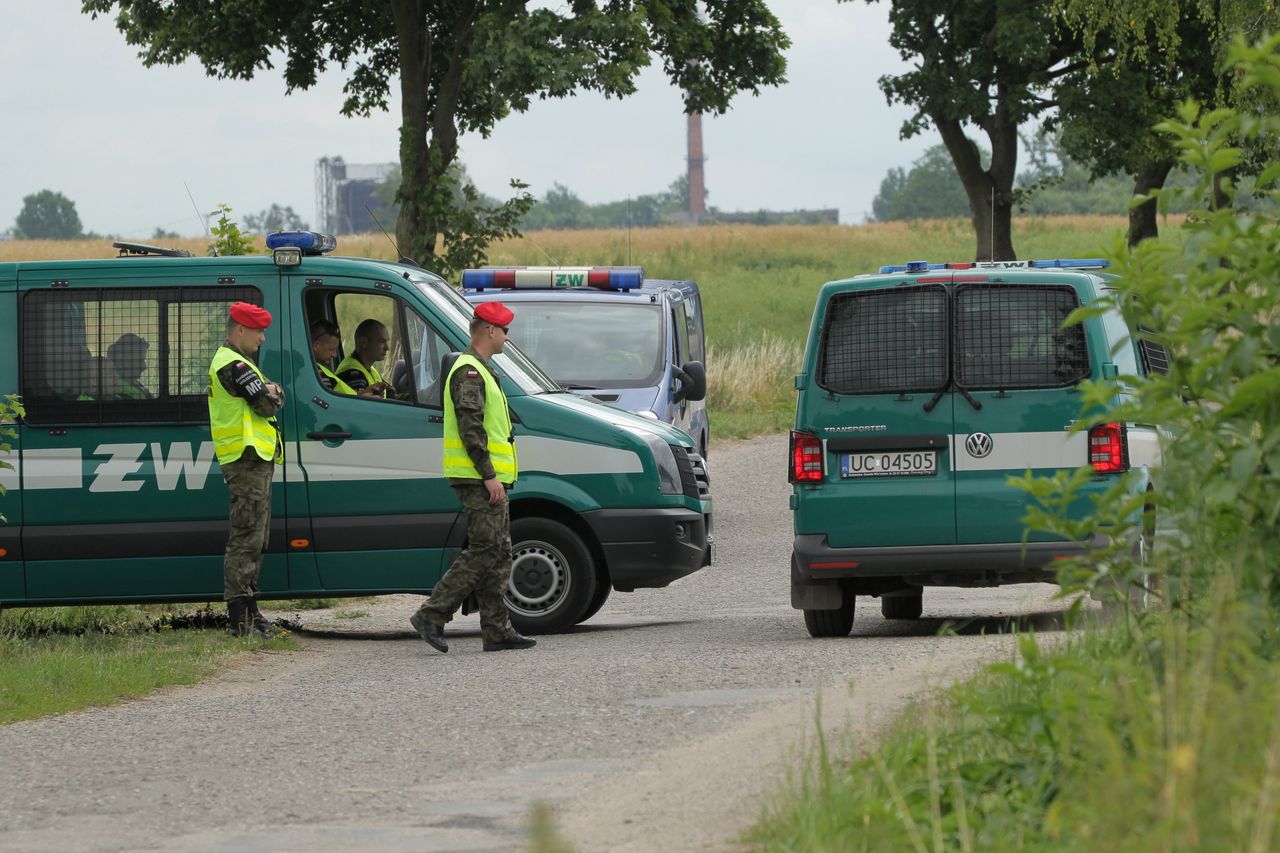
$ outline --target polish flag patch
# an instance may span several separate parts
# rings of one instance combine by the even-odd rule
[[[479,375],[477,371],[473,369],[468,369],[467,373],[467,377],[476,377]]]

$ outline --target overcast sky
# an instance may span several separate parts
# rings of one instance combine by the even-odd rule
[[[26,195],[49,188],[74,200],[85,230],[133,238],[150,237],[157,227],[191,236],[203,231],[186,187],[203,213],[225,201],[239,217],[281,203],[315,225],[315,160],[339,155],[349,163],[397,162],[398,109],[366,119],[349,119],[339,115],[344,72],[332,69],[313,89],[285,97],[281,73],[269,69],[250,82],[209,79],[197,63],[146,70],[110,20],[81,14],[79,0],[0,0],[0,139],[0,232],[12,226]],[[876,80],[905,66],[888,44],[887,1],[872,5],[818,0],[770,0],[793,44],[787,54],[789,83],[755,97],[739,95],[725,116],[703,118],[708,204],[724,210],[838,208],[842,223],[862,222],[888,168],[908,165],[938,139],[933,132],[902,142],[897,133],[908,110],[887,106]],[[586,95],[561,101],[535,102],[530,112],[505,119],[487,141],[474,134],[461,139],[461,158],[482,192],[502,197],[510,178],[521,178],[539,198],[558,181],[592,204],[661,191],[685,170],[685,123],[679,95],[656,66],[641,75],[638,94],[621,101]]]

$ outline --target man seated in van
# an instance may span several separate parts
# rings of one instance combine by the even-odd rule
[[[326,390],[341,394],[354,396],[357,392],[337,375],[330,367],[337,354],[340,344],[340,332],[337,326],[324,318],[314,322],[310,328],[311,345],[317,376],[321,384]]]
[[[122,396],[120,392],[120,382],[115,368],[108,358],[100,356],[90,358],[84,365],[80,394],[77,399],[81,401],[107,400],[118,399]]]
[[[338,365],[337,376],[361,396],[388,397],[393,391],[392,387],[384,381],[375,365],[386,358],[389,347],[389,336],[386,326],[378,320],[370,318],[360,322],[355,334],[355,350]]]
[[[113,365],[119,381],[118,395],[121,399],[142,400],[153,399],[155,395],[141,383],[140,378],[146,367],[146,358],[149,345],[145,339],[133,333],[126,332],[107,348],[107,356]]]

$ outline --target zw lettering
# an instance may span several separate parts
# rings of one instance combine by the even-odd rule
[[[191,443],[179,442],[171,445],[166,459],[160,443],[150,443],[149,449],[156,485],[160,491],[175,491],[180,480],[184,480],[186,490],[197,490],[203,488],[213,464],[214,450],[212,442],[202,442],[193,455]],[[145,479],[126,479],[142,470],[144,453],[148,450],[148,444],[103,444],[95,448],[91,455],[110,457],[95,468],[89,491],[96,493],[136,492],[142,488]]]

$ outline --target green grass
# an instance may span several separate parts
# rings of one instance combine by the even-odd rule
[[[260,641],[231,638],[222,627],[173,629],[167,625],[207,621],[205,610],[189,611],[178,605],[155,606],[110,605],[101,606],[6,609],[0,616],[0,724],[81,710],[143,696],[165,685],[198,683],[230,660],[257,648],[292,648],[290,639]]]
[[[1050,654],[1038,648],[1033,637],[1023,637],[1018,657],[906,714],[872,752],[849,739],[839,744],[815,744],[803,769],[770,807],[747,839],[754,850],[778,851],[1016,850],[1025,851],[1272,850],[1280,838],[1280,664],[1270,655],[1251,654],[1237,631],[1198,633],[1171,622],[1138,636],[1118,628],[1087,632]]]

